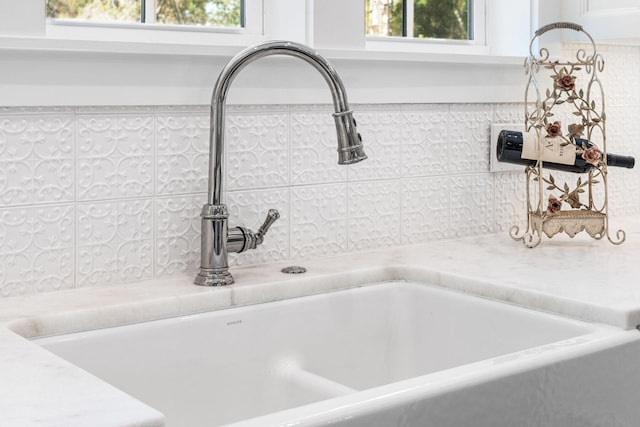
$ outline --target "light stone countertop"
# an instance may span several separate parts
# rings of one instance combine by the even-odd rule
[[[530,249],[510,238],[506,233],[402,247],[297,263],[309,269],[304,275],[283,275],[279,269],[292,263],[232,269],[237,284],[223,288],[207,288],[191,285],[191,276],[9,298],[0,301],[0,424],[8,426],[163,426],[162,414],[23,338],[29,338],[91,329],[301,296],[388,280],[404,279],[439,285],[486,297],[593,322],[605,323],[630,330],[640,324],[640,218],[624,218],[618,222],[611,218],[612,235],[619,227],[627,231],[626,242],[617,247],[605,240],[597,241],[582,233],[572,239],[564,235],[549,239],[545,236],[539,247]]]

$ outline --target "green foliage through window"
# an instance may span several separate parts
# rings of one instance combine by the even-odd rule
[[[162,23],[215,26],[224,27],[241,27],[241,0],[233,0],[156,0],[156,18],[157,22]]]
[[[195,25],[225,27],[242,27],[242,0],[155,0],[155,22],[167,24]],[[97,22],[145,22],[144,12],[145,0],[46,0],[46,14],[48,18],[85,20]]]
[[[469,40],[473,38],[471,22],[472,0],[366,0],[366,31],[369,36],[385,36],[446,39],[461,40]],[[409,15],[405,12],[408,7],[413,7],[413,23],[407,23],[405,18]],[[412,27],[412,34],[407,34]]]
[[[404,34],[404,0],[366,0],[366,11],[365,18],[366,34],[372,36],[387,36],[402,37]]]
[[[141,14],[140,0],[46,0],[46,11],[47,17],[63,19],[76,19],[98,21],[110,21],[139,22]]]

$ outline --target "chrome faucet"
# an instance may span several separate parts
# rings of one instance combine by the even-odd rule
[[[201,266],[194,283],[198,285],[211,286],[231,285],[234,281],[228,266],[228,252],[240,253],[256,247],[261,244],[268,229],[280,217],[276,209],[269,210],[267,218],[256,234],[243,227],[228,228],[228,210],[222,199],[223,191],[223,170],[226,97],[231,83],[238,73],[248,64],[262,57],[273,55],[287,55],[302,59],[310,64],[320,72],[329,86],[333,98],[335,123],[337,131],[338,164],[351,164],[366,159],[362,146],[362,139],[356,128],[356,123],[349,108],[345,90],[341,80],[333,66],[325,59],[307,46],[292,42],[280,41],[273,41],[249,47],[238,54],[225,66],[218,78],[214,87],[211,102],[208,193],[208,199],[201,212]]]

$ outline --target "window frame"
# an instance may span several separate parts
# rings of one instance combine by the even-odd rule
[[[473,39],[463,40],[428,38],[418,38],[408,35],[400,37],[396,36],[366,36],[366,48],[373,50],[398,50],[412,52],[441,53],[448,52],[460,54],[489,54],[490,50],[487,44],[487,0],[468,0],[472,2],[472,25]],[[407,2],[405,20],[407,23],[405,28],[406,34],[413,34],[414,8],[414,0],[403,0]],[[411,21],[411,25],[407,24]]]
[[[219,72],[233,55],[247,46],[267,40],[290,40],[309,45],[330,61],[340,72],[352,103],[518,102],[521,98],[522,66],[524,55],[512,47],[528,46],[530,28],[519,25],[520,39],[516,39],[510,26],[509,38],[493,36],[493,40],[508,40],[512,45],[492,51],[487,44],[477,47],[453,42],[445,43],[415,39],[392,43],[382,42],[378,49],[365,36],[365,0],[265,0],[260,19],[260,35],[234,29],[213,31],[155,28],[55,25],[45,23],[44,8],[30,8],[37,0],[19,3],[20,8],[2,6],[13,2],[0,3],[0,24],[22,20],[12,33],[0,34],[0,106],[53,106],[200,105],[209,103],[213,86]],[[308,69],[308,65],[289,58],[267,58],[250,65],[234,84],[228,102],[252,104],[310,104],[331,102],[325,83]],[[492,25],[513,16],[516,8],[523,14],[518,19],[528,20],[532,3],[523,4],[512,0],[491,0],[500,16],[487,15],[487,26],[493,31],[504,26]],[[24,32],[25,22],[32,24],[28,32]],[[397,73],[402,79],[388,79]],[[46,60],[47,73],[42,72]]]
[[[209,42],[214,41],[217,34],[244,36],[258,36],[263,34],[264,30],[262,17],[264,12],[263,5],[263,0],[243,0],[242,27],[224,27],[204,26],[185,24],[165,24],[155,22],[155,0],[140,0],[144,3],[145,22],[118,22],[98,21],[94,22],[85,20],[46,18],[46,35],[51,38],[100,40],[109,41],[122,39],[118,33],[126,34],[125,40],[146,42],[153,41],[164,43],[171,43],[171,38],[176,37],[180,39],[181,43],[188,42],[188,34],[193,34],[193,43],[198,43],[198,40]],[[182,32],[180,36],[175,35]]]

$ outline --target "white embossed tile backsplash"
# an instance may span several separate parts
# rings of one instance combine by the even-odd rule
[[[72,108],[44,113],[38,110],[23,113],[19,110],[8,109],[3,111],[19,113],[14,115],[0,116],[0,207],[38,203],[69,202],[74,201],[75,119]]]
[[[524,219],[524,178],[521,173],[489,174],[490,123],[519,122],[523,109],[519,104],[462,104],[406,105],[353,105],[369,160],[346,167],[337,165],[335,133],[330,105],[229,106],[228,110],[226,164],[226,199],[231,215],[231,225],[258,227],[271,207],[282,213],[259,250],[229,256],[232,267],[331,256],[343,253],[502,231]],[[200,208],[206,200],[209,122],[207,106],[146,107],[0,108],[0,296],[7,296],[194,273],[199,265]],[[611,151],[638,156],[640,127],[636,119],[640,110],[638,100],[625,97],[609,108]],[[640,197],[630,198],[640,186],[640,169],[611,172],[611,212],[640,214]]]

